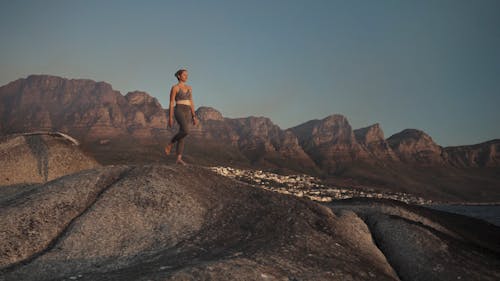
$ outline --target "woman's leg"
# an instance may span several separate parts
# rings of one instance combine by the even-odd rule
[[[186,105],[180,113],[182,115],[181,119],[183,119],[184,123],[182,127],[183,137],[178,140],[177,145],[177,159],[176,163],[184,165],[186,165],[186,164],[182,159],[182,155],[184,148],[184,141],[186,136],[188,135],[190,127],[190,120],[191,114],[190,107]]]
[[[168,155],[171,149],[171,148],[176,141],[177,143],[177,162],[181,164],[186,164],[182,160],[182,155],[184,148],[184,138],[188,135],[189,131],[189,126],[190,106],[176,106],[174,113],[176,119],[180,126],[180,130],[172,139],[169,145],[165,149]]]

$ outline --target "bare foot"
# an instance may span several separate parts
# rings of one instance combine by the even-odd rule
[[[166,145],[164,150],[167,156],[168,155],[169,155],[171,151],[173,145],[171,144],[173,143],[169,143],[167,146]]]
[[[176,162],[178,164],[185,166],[187,165],[186,162],[185,163],[182,159],[178,158]]]

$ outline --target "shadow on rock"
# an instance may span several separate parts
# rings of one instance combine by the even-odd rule
[[[41,177],[43,177],[44,181],[47,181],[48,177],[48,164],[49,166],[48,159],[48,148],[42,137],[39,135],[35,135],[31,136],[25,136],[26,142],[32,153],[35,157],[37,161],[38,172]]]

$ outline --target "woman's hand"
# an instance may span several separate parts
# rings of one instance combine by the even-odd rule
[[[168,123],[168,127],[171,128],[173,127],[173,120],[170,118],[169,117]]]

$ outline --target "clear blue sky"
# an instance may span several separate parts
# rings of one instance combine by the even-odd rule
[[[336,113],[346,116],[354,129],[380,122],[386,137],[407,128],[422,129],[442,146],[473,144],[500,137],[500,1],[495,0],[333,1],[252,0],[204,1],[75,1],[19,1],[1,0],[0,9],[0,85],[33,74],[48,74],[71,78],[84,78],[107,82],[123,94],[135,90],[142,90],[158,98],[163,106],[167,108],[169,89],[176,81],[173,73],[179,68],[188,68],[196,106],[210,106],[220,110],[225,117],[267,116],[283,129]]]

